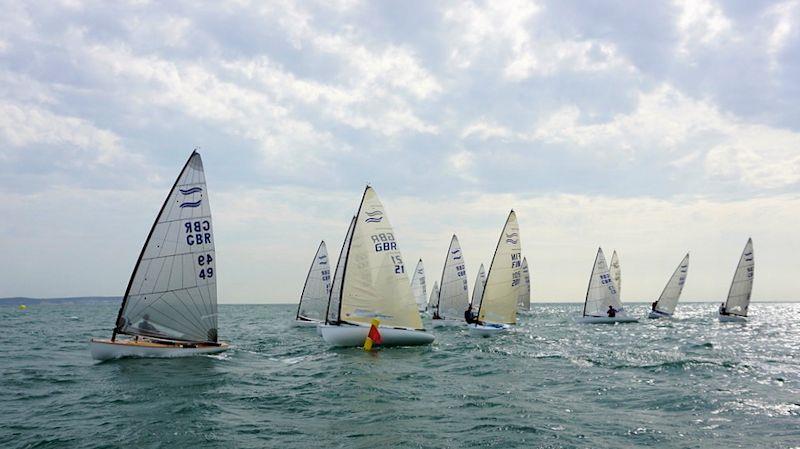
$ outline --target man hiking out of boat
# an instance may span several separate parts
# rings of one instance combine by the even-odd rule
[[[729,313],[728,313],[724,302],[720,304],[719,310],[719,314],[722,315],[729,315]]]
[[[617,310],[612,307],[614,306],[609,305],[609,307],[607,311],[607,315],[612,318],[616,316],[616,314]]]

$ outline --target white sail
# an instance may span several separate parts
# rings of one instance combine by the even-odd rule
[[[427,307],[427,311],[432,313],[434,311],[439,300],[439,290],[438,281],[436,281],[431,292],[430,297],[428,301]]]
[[[476,278],[475,285],[473,289],[473,293],[471,303],[473,311],[477,312],[480,307],[480,303],[485,285],[486,277],[485,269],[483,264],[481,264]]]
[[[330,267],[326,245],[323,240],[319,246],[311,265],[304,285],[296,316],[296,319],[304,319],[309,320],[324,321],[328,301],[330,292]]]
[[[516,324],[517,300],[522,284],[522,276],[521,267],[522,263],[520,231],[515,212],[511,210],[499,239],[489,270],[478,314],[480,321],[493,323]]]
[[[735,272],[725,305],[727,313],[731,315],[746,316],[751,297],[754,271],[754,260],[752,239],[748,239]]]
[[[427,305],[428,298],[427,293],[426,280],[423,262],[422,259],[419,259],[411,283],[412,292],[414,296],[418,309],[420,312],[424,311]]]
[[[216,259],[213,230],[209,200],[201,157],[194,151],[182,170],[157,216],[138,259],[123,299],[114,333],[198,342],[217,342],[217,318]]]
[[[524,256],[522,264],[522,286],[518,300],[518,306],[519,310],[528,311],[530,310],[531,291],[531,286],[529,270],[527,260]]]
[[[612,306],[617,310],[622,309],[617,290],[608,268],[602,249],[598,248],[597,254],[590,279],[584,306],[583,316],[590,316],[607,317],[608,306]]]
[[[340,302],[342,290],[342,282],[344,273],[345,261],[352,236],[356,218],[354,215],[351,220],[341,249],[339,254],[332,284],[331,284],[328,302],[327,311],[325,315],[326,319],[326,323],[330,324],[339,322],[339,318]]]
[[[615,252],[614,250],[611,260],[609,268],[609,272],[616,288],[617,292],[617,296],[621,299],[621,272],[619,260],[616,250]]]
[[[656,303],[655,310],[672,315],[675,310],[688,274],[689,258],[688,252],[678,266],[670,278]]]
[[[369,324],[374,317],[380,319],[382,326],[423,330],[421,320],[392,227],[383,206],[374,190],[368,186],[365,190],[354,227],[353,234],[345,262],[339,318],[340,322],[360,323]]]
[[[438,306],[438,313],[441,319],[461,320],[469,303],[468,284],[463,253],[456,235],[453,235],[448,250],[443,269],[440,286]]]

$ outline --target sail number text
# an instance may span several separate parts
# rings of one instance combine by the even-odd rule
[[[187,222],[183,225],[185,226],[186,241],[189,246],[207,244],[211,244],[212,235],[211,232],[211,223],[207,220]]]

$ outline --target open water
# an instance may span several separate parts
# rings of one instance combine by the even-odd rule
[[[370,353],[357,349],[329,349],[312,328],[291,328],[295,305],[221,305],[219,335],[236,346],[224,355],[176,359],[132,359],[98,363],[89,358],[89,337],[108,337],[119,305],[102,302],[71,305],[36,305],[25,311],[0,306],[0,448],[181,448],[440,447],[557,448],[630,447],[687,448],[800,448],[800,304],[755,303],[747,324],[718,323],[714,304],[679,304],[677,320],[618,325],[576,325],[569,317],[581,311],[578,304],[536,304],[512,333],[493,339],[470,338],[464,329],[435,329],[437,340],[431,347],[383,349]],[[634,315],[645,316],[646,305],[627,306]]]

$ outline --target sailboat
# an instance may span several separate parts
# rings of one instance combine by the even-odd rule
[[[426,280],[423,262],[421,258],[420,258],[414,272],[411,283],[412,292],[414,296],[419,312],[424,312],[426,309],[428,297],[427,296]]]
[[[426,309],[426,312],[433,315],[436,309],[439,299],[439,288],[438,281],[435,281]]]
[[[474,323],[468,325],[469,332],[474,335],[486,337],[510,329],[510,325],[516,324],[517,304],[518,297],[522,288],[522,264],[520,232],[515,212],[512,210],[509,214],[499,239],[487,276],[478,311],[478,320],[480,324]]]
[[[722,322],[742,322],[746,321],[747,313],[751,297],[753,283],[754,269],[754,260],[752,239],[748,239],[737,266],[729,291],[726,302],[720,307],[719,314],[719,320]]]
[[[324,321],[324,315],[326,310],[329,297],[330,287],[330,270],[327,250],[325,242],[321,241],[308,272],[301,296],[296,315],[295,321],[295,325],[300,326],[315,326]]]
[[[527,260],[524,256],[522,264],[522,284],[521,293],[518,299],[518,303],[517,303],[519,311],[530,311],[531,289],[530,277]]]
[[[217,319],[216,258],[212,222],[203,165],[200,155],[195,151],[190,156],[173,185],[152,226],[137,260],[119,309],[115,327],[110,339],[91,339],[90,349],[93,359],[103,360],[126,357],[176,357],[217,353],[227,350],[229,345],[218,340]]]
[[[598,248],[596,258],[590,278],[588,287],[582,316],[575,319],[579,323],[611,323],[638,322],[636,318],[627,316],[620,301],[618,291],[616,286],[609,271],[602,249]],[[615,317],[609,317],[607,312],[610,306],[616,310]]]
[[[473,291],[471,302],[471,307],[473,311],[477,312],[479,310],[482,296],[485,285],[486,277],[484,266],[485,265],[481,264],[477,275]]]
[[[680,296],[688,274],[689,258],[688,252],[673,273],[663,290],[658,300],[653,304],[652,309],[649,313],[648,317],[653,319],[672,316],[679,300]]]
[[[464,313],[469,304],[468,283],[463,253],[456,235],[453,235],[449,246],[442,273],[438,300],[436,308],[436,313],[433,317],[432,322],[434,326],[457,325],[464,324]]]
[[[613,251],[611,261],[609,267],[609,272],[616,288],[617,292],[617,296],[621,299],[621,270],[618,256],[616,251]]]
[[[373,319],[380,319],[379,331],[382,338],[381,346],[429,345],[435,339],[432,334],[425,332],[411,289],[394,233],[384,208],[373,188],[366,186],[354,223],[351,227],[351,235],[343,257],[337,270],[341,267],[342,277],[338,285],[334,281],[325,324],[318,327],[324,340],[334,346],[358,346],[363,345]]]
[[[321,336],[321,332],[320,325],[326,323],[331,320],[335,320],[338,314],[341,296],[341,288],[344,272],[345,261],[348,247],[349,247],[356,221],[356,216],[352,217],[339,254],[332,284],[329,290],[329,294],[328,301],[325,313],[325,320],[317,326],[317,333]]]

